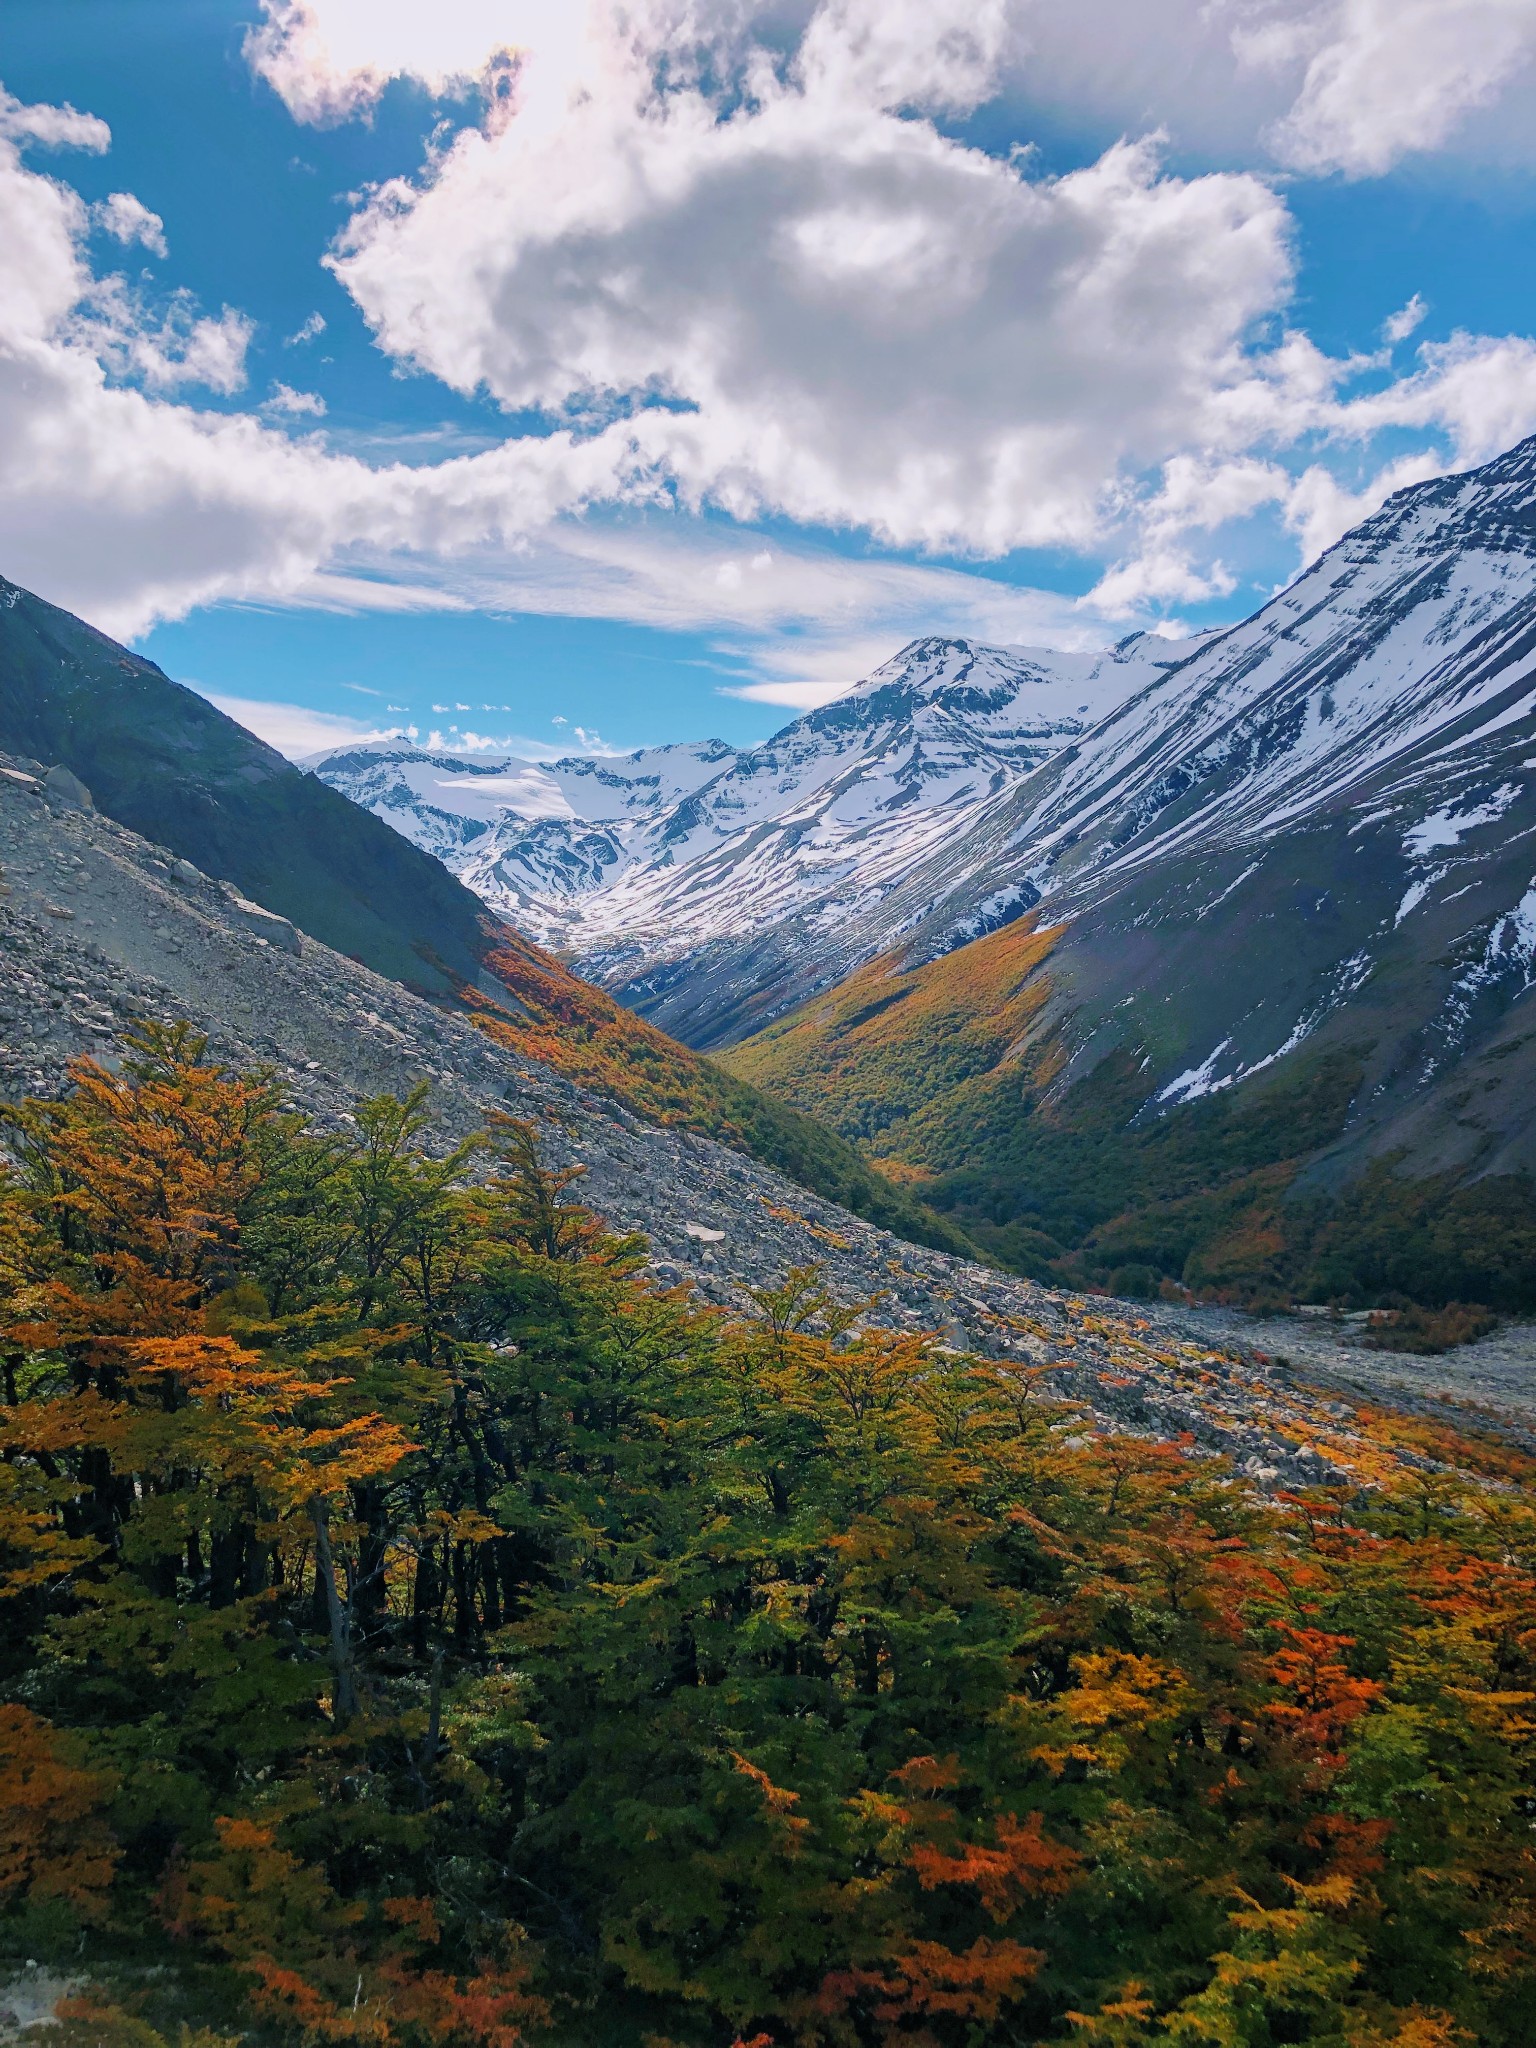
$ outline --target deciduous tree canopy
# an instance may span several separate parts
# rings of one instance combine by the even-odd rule
[[[1521,2048],[1536,2036],[1536,1526],[1529,1463],[1509,1450],[1386,1416],[1355,1416],[1355,1485],[1265,1497],[1189,1447],[1098,1436],[1025,1374],[886,1329],[800,1270],[726,1316],[648,1278],[644,1242],[608,1234],[517,1123],[433,1157],[423,1098],[367,1104],[343,1135],[304,1128],[267,1078],[222,1073],[189,1031],[145,1027],[115,1073],[82,1061],[66,1099],[11,1113],[15,1168],[0,1185],[0,1565],[0,1947],[88,1978],[63,2020],[66,2047],[150,2048],[179,2023],[276,2042],[511,2048],[520,2041],[664,2048],[1015,2048],[1015,2044]]]

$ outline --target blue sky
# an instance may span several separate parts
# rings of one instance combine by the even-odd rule
[[[1011,0],[718,0],[701,37],[666,0],[647,0],[626,43],[605,0],[244,0],[7,0],[0,50],[0,202],[15,230],[0,246],[0,418],[22,422],[1,459],[0,570],[99,621],[290,748],[393,725],[539,749],[762,734],[928,629],[1066,645],[1223,620],[1247,610],[1397,483],[1485,457],[1536,426],[1536,9],[1490,0],[1346,0],[1139,8],[1114,0],[1055,10]]]

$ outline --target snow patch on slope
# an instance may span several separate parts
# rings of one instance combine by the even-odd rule
[[[1443,809],[1435,812],[1411,828],[1403,840],[1404,851],[1413,858],[1420,859],[1430,852],[1441,848],[1456,846],[1468,832],[1497,821],[1520,794],[1519,785],[1503,784],[1486,802],[1462,811]]]
[[[1232,1044],[1231,1038],[1223,1038],[1199,1065],[1184,1071],[1158,1093],[1157,1102],[1168,1104],[1187,1104],[1231,1085],[1232,1077],[1217,1080],[1216,1072],[1222,1056]]]

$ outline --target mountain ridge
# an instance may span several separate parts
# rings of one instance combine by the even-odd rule
[[[937,636],[914,641],[847,695],[803,716],[752,748],[728,749],[717,740],[644,750],[612,760],[578,756],[546,764],[385,739],[329,751],[305,765],[442,860],[488,903],[593,979],[685,1039],[709,1046],[745,1032],[754,1020],[753,985],[762,984],[772,1005],[778,977],[772,967],[733,964],[730,980],[748,992],[743,1017],[731,1029],[695,1028],[697,1007],[672,1014],[672,990],[707,973],[711,948],[729,947],[745,927],[771,927],[790,919],[832,934],[892,888],[980,811],[1085,732],[1099,709],[1179,659],[1180,645],[1136,634],[1100,654],[1056,658]]]
[[[622,999],[838,1128],[974,1226],[1027,1230],[1028,1175],[1054,1187],[1104,1118],[1124,1135],[1095,1154],[1109,1183],[1128,1172],[1146,1203],[1185,1199],[1136,1149],[1196,1156],[1195,1126],[1227,1129],[1234,1186],[1266,1174],[1273,1185],[1228,1204],[1251,1238],[1261,1206],[1271,1235],[1288,1242],[1299,1206],[1387,1176],[1428,1214],[1456,1188],[1497,1181],[1518,1237],[1536,1161],[1536,1034],[1527,1021],[1536,949],[1536,438],[1479,469],[1405,488],[1248,619],[1182,647],[1133,642],[1098,659],[1116,694],[1101,715],[988,780],[990,736],[1025,723],[990,687],[1009,678],[998,650],[983,719],[939,762],[913,682],[932,643],[917,642],[853,693],[766,743],[775,771],[796,764],[771,813],[682,862],[630,874],[603,947],[576,958]],[[945,1060],[892,1051],[890,1115],[872,1132],[867,1092],[845,1099],[840,1047],[871,1043],[968,975],[967,949],[1018,919],[1052,940],[1031,970],[1028,1023],[1016,1038],[985,1038],[992,1093],[945,1096]],[[1101,1188],[1085,1206],[1055,1196],[1053,1258],[1087,1256],[1117,1215]],[[1164,1281],[1231,1268],[1209,1217],[1200,1240],[1149,1262]],[[1306,1144],[1289,1145],[1273,1102],[1305,1097]],[[951,648],[947,684],[974,692],[973,650]],[[890,688],[903,664],[912,672],[898,717]],[[1077,656],[1060,658],[1062,689],[1085,668]],[[920,1003],[911,976],[937,978]]]
[[[1372,1297],[1477,1289],[1510,1305],[1536,1304],[1536,1022],[1529,1005],[1536,959],[1536,442],[1479,471],[1403,492],[1277,598],[1111,713],[1080,748],[1008,793],[870,920],[864,964],[724,1056],[734,1069],[857,1132],[869,1154],[916,1173],[929,1199],[995,1228],[1034,1269],[1270,1294]],[[1030,987],[1028,1026],[1011,1036],[997,1001],[976,1012],[974,1071],[948,1079],[920,1023],[978,951],[967,926],[1005,878],[1027,928],[1051,937],[1008,1000]],[[909,1077],[902,1116],[873,1135],[865,1129],[881,1069]],[[901,922],[898,944],[876,953],[881,927]]]
[[[106,812],[220,877],[331,945],[413,985],[444,994],[479,975],[487,909],[450,876],[370,820],[362,828],[330,791],[196,694],[72,615],[0,578],[0,747],[74,771]]]

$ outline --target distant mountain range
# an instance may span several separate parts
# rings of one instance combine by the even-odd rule
[[[871,1170],[850,1145],[814,1120],[719,1069],[583,982],[518,934],[432,857],[284,758],[199,696],[80,620],[0,578],[0,744],[14,775],[68,768],[79,798],[164,853],[219,890],[220,913],[292,946],[294,929],[461,1017],[470,1016],[515,1059],[531,1059],[584,1092],[584,1117],[601,1119],[615,1103],[648,1123],[717,1138],[893,1230],[955,1251],[969,1248],[961,1232]],[[238,1004],[220,972],[201,972],[190,939],[176,958],[192,1021],[250,1045],[281,1025],[291,1047],[294,1020],[263,1019],[249,990]],[[142,972],[146,962],[70,882],[71,896],[107,969]],[[62,984],[36,998],[51,1015],[73,1000]],[[56,802],[72,786],[55,775],[48,785]],[[274,1010],[287,999],[275,975],[270,998]]]
[[[837,1124],[1020,1258],[1099,1277],[1109,1270],[1251,1287],[1325,1285],[1320,1236],[1345,1187],[1376,1189],[1398,1248],[1370,1254],[1378,1290],[1434,1269],[1501,1296],[1536,1295],[1536,1230],[1522,1240],[1536,1155],[1536,788],[1536,440],[1475,471],[1402,491],[1247,622],[1189,644],[1137,637],[1097,659],[921,640],[844,698],[745,753],[712,744],[543,767],[375,745],[316,763],[322,777],[393,823],[617,994],[695,1045],[741,1044],[731,1065]],[[1203,1221],[1150,1230],[1184,1200],[1204,1202]],[[1422,1234],[1476,1216],[1461,1249]],[[1354,1285],[1371,1260],[1335,1249]]]
[[[1192,647],[1137,634],[1109,654],[1073,656],[986,647],[950,639],[918,640],[838,701],[799,720],[762,745],[738,751],[717,740],[649,749],[614,759],[579,756],[541,765],[502,755],[452,753],[384,740],[328,752],[307,763],[319,777],[437,856],[488,903],[623,999],[699,1045],[724,1043],[869,955],[868,913],[925,872],[930,861],[1127,696],[1177,663]]]

